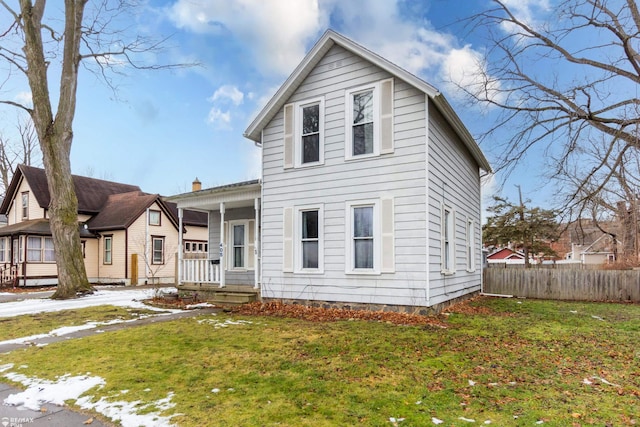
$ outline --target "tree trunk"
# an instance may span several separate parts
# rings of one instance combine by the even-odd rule
[[[88,281],[82,255],[78,221],[78,203],[71,175],[70,160],[71,145],[73,137],[72,124],[75,113],[78,70],[80,59],[79,49],[81,36],[83,14],[86,0],[65,0],[65,18],[64,47],[59,99],[57,112],[54,119],[49,90],[47,69],[42,40],[42,19],[46,2],[41,0],[32,5],[31,0],[21,0],[20,4],[25,40],[25,54],[28,64],[27,75],[32,93],[33,108],[30,112],[39,138],[50,197],[49,215],[58,272],[58,288],[52,298],[73,298],[79,293],[90,292],[92,288]]]
[[[49,206],[50,224],[54,245],[58,274],[58,287],[52,298],[57,299],[73,298],[80,294],[93,291],[87,277],[81,247],[79,231],[77,200],[71,174],[69,156],[61,156],[56,154],[65,151],[62,147],[71,145],[71,134],[67,135],[54,135],[47,141],[40,141],[43,148],[43,157],[51,201]]]

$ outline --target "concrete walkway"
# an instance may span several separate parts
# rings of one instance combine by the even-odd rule
[[[110,423],[104,423],[88,415],[77,412],[65,407],[49,404],[43,405],[44,411],[35,411],[24,408],[8,406],[2,404],[9,395],[21,392],[22,390],[0,382],[0,422],[0,426],[13,427],[83,427],[88,425],[92,427],[109,427],[114,425]],[[25,344],[8,344],[0,345],[0,353],[8,352],[31,345],[39,345],[72,339],[76,339],[100,333],[106,333],[127,328],[142,326],[150,324],[200,316],[219,312],[221,309],[210,307],[165,314],[160,314],[132,321],[109,325],[104,325],[96,328],[83,330],[60,336],[47,336]],[[26,294],[15,294],[23,298],[8,299],[10,301],[37,298],[48,298],[52,292],[39,292]],[[112,290],[118,290],[118,288],[108,288]]]

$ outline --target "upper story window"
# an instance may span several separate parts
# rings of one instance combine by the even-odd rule
[[[286,105],[284,109],[284,169],[324,164],[324,98],[317,98]]]
[[[149,225],[160,226],[161,224],[161,212],[157,210],[149,210]]]
[[[369,89],[362,92],[352,93],[351,135],[352,139],[352,155],[355,156],[374,153],[374,93],[373,89]]]
[[[394,152],[393,127],[393,79],[388,79],[364,86],[347,90],[345,98],[346,119],[345,134],[345,156],[347,160]]]
[[[21,193],[21,203],[22,215],[22,219],[28,219],[29,217],[29,192],[25,192]]]

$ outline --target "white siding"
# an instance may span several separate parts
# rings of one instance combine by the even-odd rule
[[[427,226],[426,213],[425,94],[400,80],[394,80],[394,152],[370,158],[345,161],[345,90],[390,78],[389,74],[338,46],[334,45],[287,102],[295,102],[320,96],[325,98],[324,165],[314,167],[283,169],[283,114],[282,109],[265,128],[263,134],[263,188],[262,261],[263,269],[262,292],[264,297],[422,306],[427,305],[426,271]],[[395,255],[394,272],[371,275],[345,273],[345,259],[346,201],[393,198]],[[323,204],[324,214],[324,274],[283,273],[283,212],[286,207]]]
[[[429,107],[429,158],[428,163],[429,181],[429,276],[431,305],[437,304],[473,291],[480,290],[481,278],[480,190],[479,168],[469,153],[431,101]],[[443,204],[454,211],[455,272],[451,274],[441,274],[441,216]],[[475,263],[476,269],[472,272],[467,272],[466,241],[466,227],[468,218],[474,220]]]

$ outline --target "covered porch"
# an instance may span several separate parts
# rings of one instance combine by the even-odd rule
[[[205,293],[213,292],[230,294],[245,293],[259,295],[260,283],[260,258],[259,254],[260,232],[260,208],[261,184],[259,180],[255,180],[206,189],[201,189],[196,179],[192,192],[169,197],[168,200],[177,204],[180,229],[184,230],[183,225],[184,215],[188,214],[185,209],[208,212],[208,250],[205,256],[191,254],[181,232],[179,239],[177,285],[179,289],[198,291]]]

